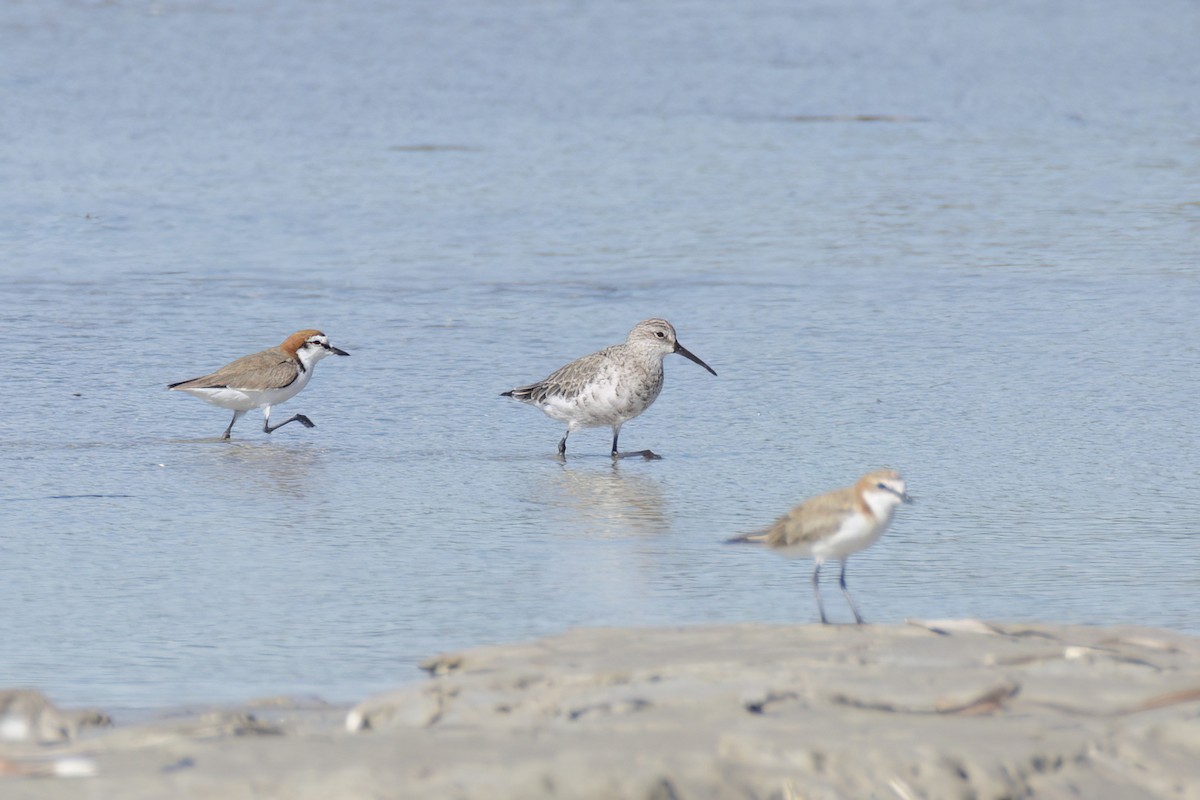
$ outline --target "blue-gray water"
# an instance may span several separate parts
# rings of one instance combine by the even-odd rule
[[[346,701],[418,676],[416,661],[444,649],[533,637],[573,626],[815,621],[809,565],[719,543],[877,465],[902,469],[916,498],[876,547],[850,560],[850,583],[868,621],[949,616],[1159,625],[1200,633],[1200,91],[1200,6],[1190,2],[1011,3],[577,2],[68,2],[0,3],[0,309],[6,348],[0,372],[0,686],[36,685],[60,702],[132,709],[297,691]],[[566,465],[552,459],[561,426],[497,394],[610,343],[645,316],[665,316],[719,377],[672,356],[659,402],[622,431],[622,446],[661,452],[661,461],[610,463],[606,430],[575,433]],[[263,434],[257,412],[240,421],[232,444],[215,443],[229,413],[163,388],[316,326],[353,357],[322,362],[310,387],[278,412],[306,412],[318,425]],[[825,600],[835,620],[850,618],[831,582]]]

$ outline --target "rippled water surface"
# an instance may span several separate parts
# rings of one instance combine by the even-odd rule
[[[130,2],[0,3],[0,306],[7,355],[0,369],[0,685],[36,685],[61,702],[131,709],[293,692],[346,700],[417,677],[416,661],[442,650],[548,634],[572,626],[815,621],[809,565],[719,543],[768,522],[800,500],[884,464],[904,470],[916,498],[876,547],[850,560],[850,585],[870,622],[952,616],[1165,626],[1200,633],[1200,137],[1200,10],[1192,3],[1107,0],[1079,17],[1069,4],[672,2],[654,4]],[[719,377],[671,356],[663,396],[621,433],[624,448],[654,448],[664,460],[611,463],[605,429],[574,433],[565,465],[552,458],[561,426],[497,394],[611,343],[644,317],[665,316]],[[315,326],[353,356],[322,361],[309,388],[278,411],[307,413],[318,425],[263,434],[253,413],[219,444],[228,413],[163,388]],[[825,599],[834,620],[851,618],[831,583]]]

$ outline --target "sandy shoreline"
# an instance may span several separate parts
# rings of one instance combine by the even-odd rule
[[[1154,629],[963,621],[898,626],[732,625],[659,629],[584,629],[530,642],[473,649],[430,659],[431,678],[348,708],[286,698],[108,728],[102,712],[70,712],[39,704],[37,693],[0,693],[0,786],[0,797],[42,798],[628,797],[633,798],[747,797],[1200,797],[1200,638]],[[55,770],[96,773],[90,777],[27,777],[19,773]]]

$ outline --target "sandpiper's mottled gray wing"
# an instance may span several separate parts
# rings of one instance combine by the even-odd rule
[[[846,487],[808,499],[772,525],[766,533],[765,540],[768,546],[776,548],[796,547],[814,543],[833,535],[839,529],[846,517],[854,512],[860,501],[853,487]]]
[[[582,393],[585,387],[601,373],[601,366],[610,356],[612,350],[621,345],[615,345],[571,362],[555,371],[541,381],[525,386],[515,388],[509,392],[505,392],[502,396],[510,396],[523,402],[541,405],[551,396],[573,398]]]
[[[286,387],[296,380],[300,373],[300,364],[281,349],[276,347],[237,359],[211,374],[169,385],[170,389],[232,388],[253,391],[261,391]]]

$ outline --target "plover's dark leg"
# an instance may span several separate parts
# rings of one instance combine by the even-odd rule
[[[864,621],[855,602],[846,585],[845,578],[847,559],[843,559],[839,579],[839,585],[851,608],[854,614],[857,624],[864,624]]]
[[[819,611],[822,624],[829,624],[823,608],[822,600],[819,581],[820,570],[823,562],[818,560],[815,567],[812,580],[813,588]]]
[[[566,449],[566,443],[570,430],[569,427],[567,431],[562,438],[559,443],[557,452],[559,457],[565,457]]]
[[[231,437],[231,431],[237,420],[246,412],[238,410],[240,411],[234,411],[233,417],[222,437],[222,440],[229,440]]]
[[[277,431],[289,422],[298,422],[303,426],[307,428],[316,428],[318,425],[303,414],[294,414],[276,425],[271,425],[270,416],[263,420],[263,433],[269,433],[272,431]]]

